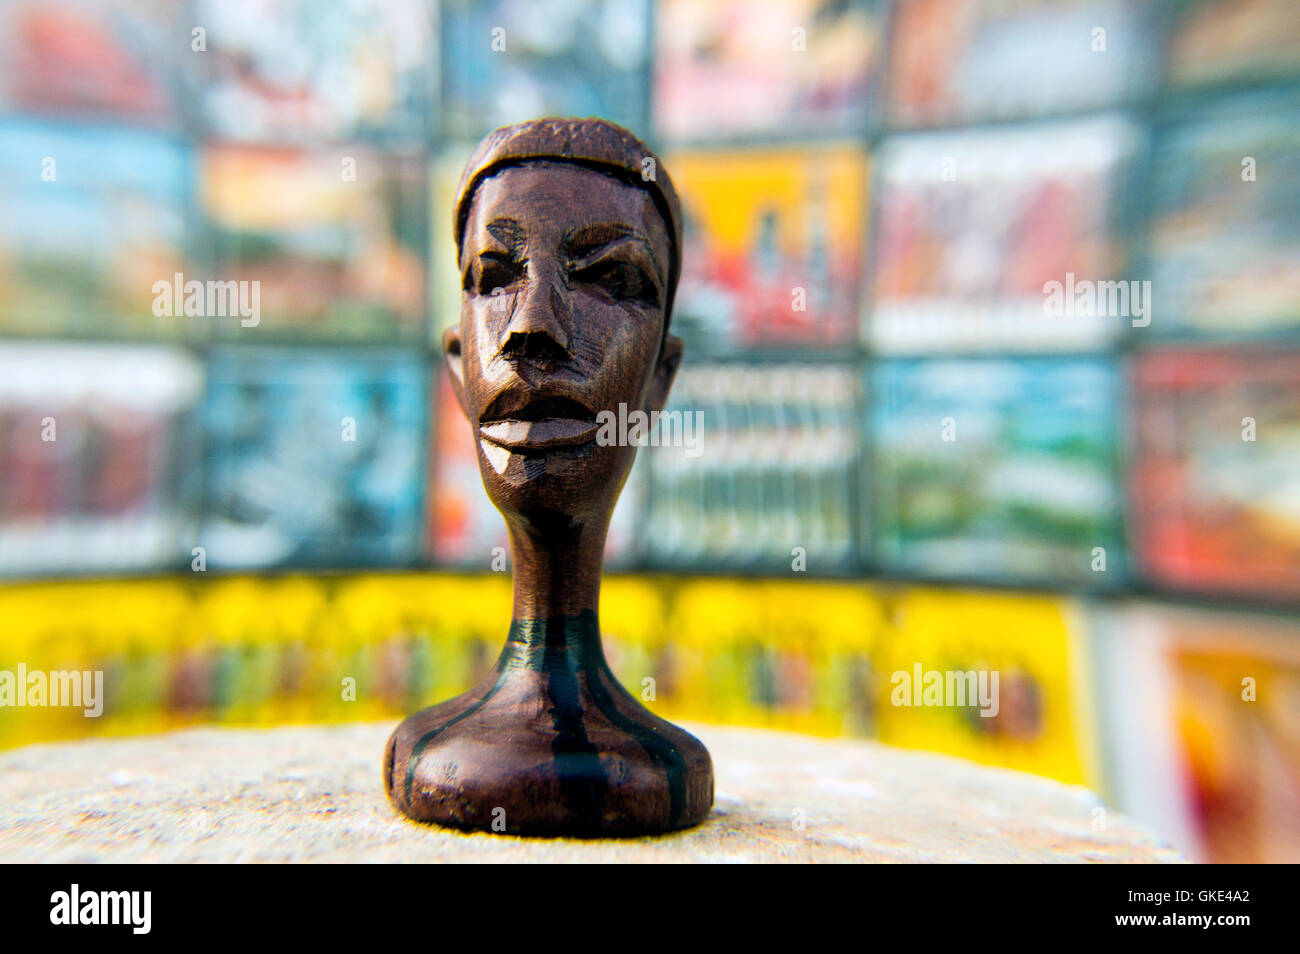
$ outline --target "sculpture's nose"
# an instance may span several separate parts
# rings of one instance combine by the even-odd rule
[[[563,360],[570,356],[569,316],[566,301],[555,280],[549,276],[530,275],[517,307],[505,331],[501,355],[512,360],[526,359]]]

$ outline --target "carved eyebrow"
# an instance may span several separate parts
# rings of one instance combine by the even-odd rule
[[[623,238],[639,234],[631,225],[619,222],[601,222],[577,227],[569,231],[565,237],[565,243],[572,252],[588,252]]]
[[[643,249],[655,272],[655,276],[662,286],[663,278],[658,259],[649,240],[638,230],[624,223],[608,222],[584,226],[570,232],[565,239],[565,244],[570,256],[578,260],[578,267],[582,267],[596,259],[612,246],[628,242],[634,243]]]
[[[517,255],[522,252],[526,245],[527,232],[523,225],[516,220],[506,217],[499,217],[491,221],[485,226],[486,230],[513,254]]]

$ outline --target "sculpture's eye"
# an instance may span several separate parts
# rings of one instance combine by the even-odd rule
[[[599,287],[616,301],[629,301],[652,306],[658,304],[658,296],[654,285],[638,266],[621,260],[606,258],[579,269],[572,274],[579,281]]]
[[[486,253],[480,257],[477,282],[472,282],[472,274],[467,274],[466,289],[473,287],[480,295],[492,295],[496,290],[508,288],[521,278],[523,271],[523,264],[507,256],[491,253]]]

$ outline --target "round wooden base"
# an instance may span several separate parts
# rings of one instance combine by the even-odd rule
[[[518,834],[586,837],[638,835],[682,829],[702,822],[712,806],[714,785],[711,758],[702,743],[685,731],[653,714],[621,686],[604,661],[594,614],[550,620],[516,620],[495,672],[468,693],[410,716],[394,731],[385,750],[383,774],[387,795],[397,809],[413,819],[457,827]]]

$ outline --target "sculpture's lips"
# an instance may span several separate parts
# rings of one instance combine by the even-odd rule
[[[563,397],[521,398],[518,394],[506,393],[491,403],[480,420],[479,431],[482,437],[499,446],[516,451],[544,451],[557,448],[583,445],[593,440],[598,429],[594,413],[578,401]]]

